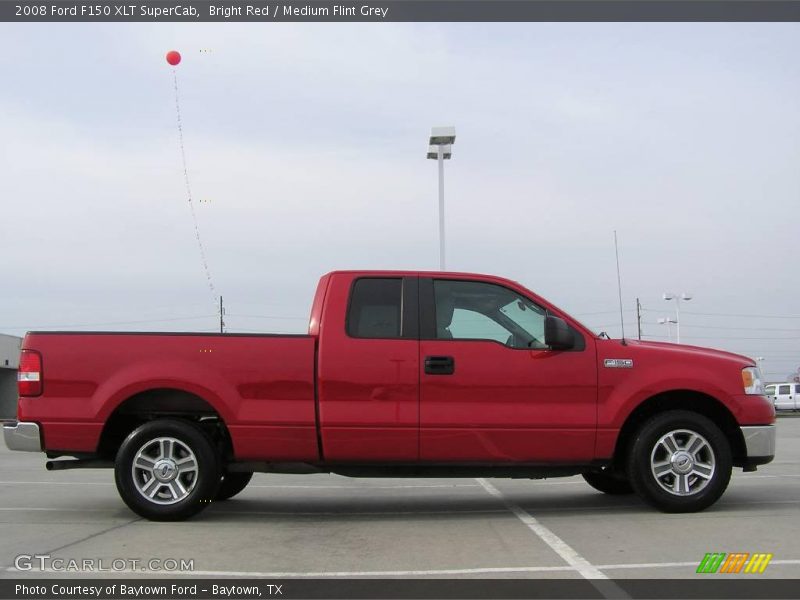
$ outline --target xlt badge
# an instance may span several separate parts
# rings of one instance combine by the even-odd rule
[[[604,359],[604,366],[607,368],[633,368],[633,359]]]

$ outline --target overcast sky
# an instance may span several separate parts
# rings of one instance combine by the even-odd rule
[[[763,357],[769,380],[781,380],[800,365],[800,281],[795,268],[800,247],[800,24],[7,24],[0,33],[0,332],[21,335],[29,328],[213,331],[219,325],[199,256],[185,190],[178,143],[172,73],[163,54],[175,48],[185,57],[177,68],[188,165],[201,232],[215,286],[226,300],[229,331],[303,331],[318,276],[336,268],[438,268],[436,164],[425,159],[427,136],[432,125],[455,125],[458,137],[446,174],[448,269],[505,275],[517,280],[599,330],[620,335],[612,230],[618,230],[627,335],[635,334],[635,297],[642,299],[644,337],[667,340],[667,330],[656,319],[674,315],[674,305],[661,299],[664,290],[694,294],[682,313],[682,341]]]

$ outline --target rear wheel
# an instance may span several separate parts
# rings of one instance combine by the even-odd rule
[[[253,476],[253,472],[226,472],[223,476],[215,498],[218,502],[229,499],[235,496],[245,489],[248,484],[251,480]]]
[[[159,419],[147,423],[134,430],[122,443],[115,462],[115,481],[120,495],[129,508],[142,517],[157,521],[175,521],[185,519],[201,511],[214,499],[220,483],[220,469],[219,458],[212,442],[203,430],[193,423],[176,419]]]
[[[647,502],[665,512],[696,512],[706,508],[718,500],[727,487],[731,476],[732,464],[730,444],[720,429],[707,417],[688,411],[676,410],[656,415],[644,424],[634,438],[628,460],[628,471],[633,489]]]
[[[610,470],[600,470],[583,473],[582,475],[586,482],[595,489],[601,492],[611,495],[623,495],[630,494],[634,492],[633,488],[627,478],[622,474],[618,472]]]

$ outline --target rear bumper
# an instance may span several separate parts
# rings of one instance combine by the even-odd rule
[[[740,428],[745,442],[745,447],[747,456],[745,462],[751,465],[756,465],[765,464],[772,461],[775,455],[776,439],[776,425],[765,425],[763,426],[743,426]]]
[[[29,422],[17,422],[13,422],[4,424],[3,428],[5,444],[10,450],[40,452],[42,448],[40,429],[38,424]]]

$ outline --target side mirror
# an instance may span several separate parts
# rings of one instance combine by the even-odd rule
[[[568,324],[561,318],[551,315],[547,315],[545,319],[544,332],[545,344],[554,350],[568,350],[573,348],[575,344],[574,335]]]

